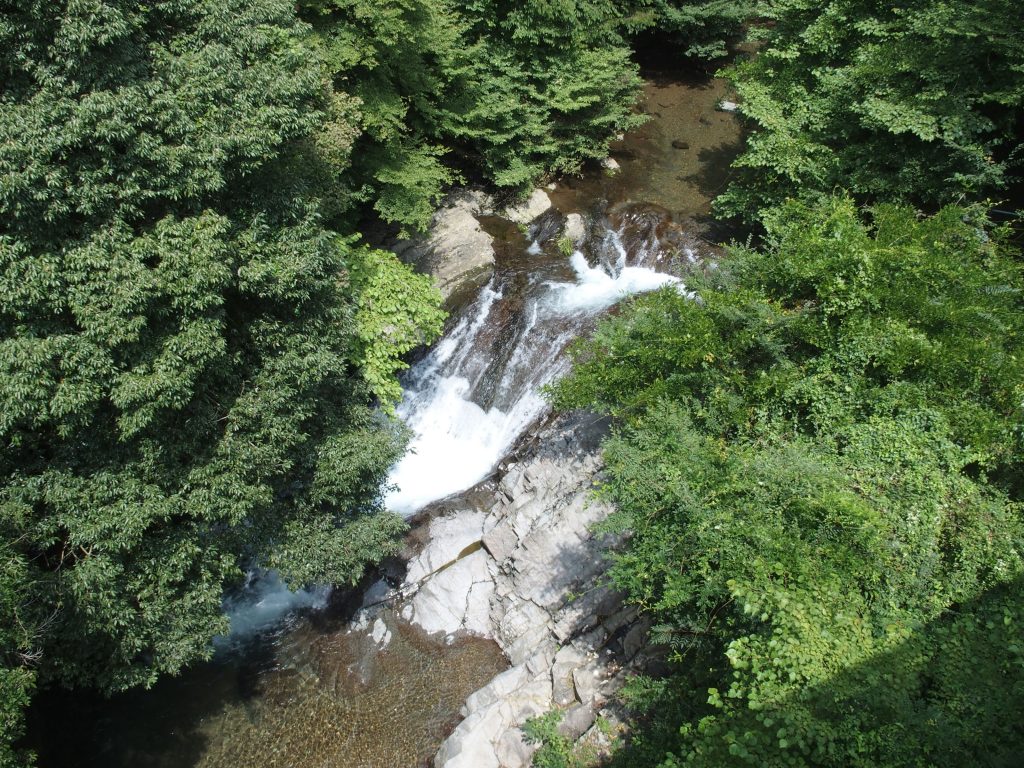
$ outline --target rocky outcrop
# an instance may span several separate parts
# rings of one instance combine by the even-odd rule
[[[563,233],[565,237],[569,238],[576,247],[580,247],[586,239],[587,231],[586,223],[582,215],[578,213],[570,213],[566,218]]]
[[[434,214],[429,232],[425,239],[401,240],[390,247],[402,260],[415,266],[418,270],[432,275],[447,304],[459,296],[471,293],[486,283],[492,274],[495,256],[492,237],[482,230],[477,217],[490,211],[491,198],[482,192],[470,190],[460,190],[448,196],[441,207]]]
[[[546,191],[536,188],[526,200],[508,208],[502,216],[513,223],[525,225],[533,221],[552,207],[552,202]]]
[[[464,718],[436,754],[437,768],[516,768],[528,766],[534,748],[525,742],[519,727],[530,718],[559,707],[565,710],[562,727],[567,735],[592,739],[593,722],[625,678],[624,666],[637,657],[646,628],[632,607],[623,607],[621,596],[604,583],[606,548],[614,542],[593,533],[593,525],[606,517],[610,509],[591,494],[600,466],[598,447],[604,424],[591,418],[559,419],[534,437],[534,448],[515,454],[502,468],[490,502],[455,503],[429,522],[429,541],[409,563],[400,616],[429,631],[452,635],[466,631],[495,639],[507,655],[512,667],[468,698],[462,711]]]

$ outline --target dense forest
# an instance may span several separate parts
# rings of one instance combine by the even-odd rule
[[[1024,152],[1024,37],[1020,7],[1013,2],[779,2],[765,3],[759,54],[728,69],[752,131],[732,184],[715,204],[755,225],[760,247],[733,247],[717,269],[685,277],[698,302],[669,291],[638,299],[575,349],[575,372],[553,390],[558,406],[602,409],[619,425],[606,445],[607,477],[601,492],[618,507],[609,529],[630,532],[629,545],[613,556],[612,579],[656,619],[655,639],[669,647],[675,673],[664,679],[635,679],[627,693],[641,724],[631,746],[612,761],[622,766],[1011,766],[1024,750],[1024,463],[1024,281],[1019,214],[1013,213]],[[565,747],[549,739],[536,764],[569,765]]]
[[[0,767],[32,762],[19,746],[24,710],[38,686],[90,686],[109,693],[149,684],[211,654],[211,638],[227,628],[220,601],[251,567],[276,568],[290,584],[350,583],[396,547],[404,522],[384,509],[381,487],[407,436],[391,413],[404,354],[439,335],[444,317],[433,285],[361,236],[368,222],[383,221],[402,234],[424,229],[446,189],[472,181],[516,196],[544,177],[572,173],[607,155],[609,140],[639,123],[637,47],[656,45],[691,65],[715,68],[743,33],[757,41],[757,52],[728,66],[750,137],[716,209],[752,233],[717,269],[685,276],[698,302],[668,290],[635,301],[575,349],[575,372],[550,393],[557,407],[599,409],[615,417],[602,492],[619,510],[608,526],[630,532],[629,545],[613,555],[611,577],[656,621],[655,636],[672,650],[673,675],[635,681],[628,692],[637,717],[632,744],[614,758],[623,765],[1011,765],[1024,746],[1024,617],[1023,613],[1024,283],[1014,209],[1024,152],[1024,21],[1015,1],[713,0],[221,0],[19,0],[0,3]],[[549,740],[536,764],[565,765],[573,758]]]

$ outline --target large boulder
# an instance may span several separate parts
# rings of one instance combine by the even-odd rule
[[[564,229],[564,236],[568,238],[573,242],[574,246],[579,247],[585,241],[587,230],[586,223],[582,215],[578,213],[570,213],[566,218]]]
[[[529,198],[522,202],[508,208],[503,216],[514,223],[524,225],[528,224],[536,219],[552,207],[552,201],[546,192],[541,189],[534,189]]]
[[[415,266],[418,270],[432,275],[446,303],[451,303],[457,296],[470,294],[487,282],[493,272],[495,256],[492,237],[482,230],[477,217],[489,209],[491,202],[490,197],[480,191],[461,190],[448,196],[443,204],[435,213],[426,238],[401,240],[391,248],[402,260]]]

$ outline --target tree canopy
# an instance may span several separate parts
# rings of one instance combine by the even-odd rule
[[[752,219],[788,198],[848,190],[862,200],[902,201],[932,207],[998,193],[1012,176],[1020,177],[1024,120],[1024,32],[1021,28],[1019,4],[1011,0],[881,3],[871,0],[829,0],[813,4],[801,0],[775,0],[760,9],[770,24],[763,32],[760,53],[728,70],[740,96],[741,109],[755,127],[738,165],[739,179],[717,201],[718,210]]]
[[[758,251],[734,247],[719,269],[690,280],[699,302],[670,289],[637,301],[576,349],[576,369],[553,391],[558,406],[599,407],[620,417],[621,428],[606,446],[607,483],[602,490],[618,507],[610,526],[631,531],[630,545],[613,559],[612,579],[658,622],[654,632],[680,662],[674,679],[635,686],[637,697],[663,715],[653,734],[622,762],[640,765],[969,765],[983,754],[991,765],[1005,765],[1021,750],[1022,623],[1021,468],[1024,321],[1021,264],[1006,251],[1005,233],[991,229],[977,210],[951,207],[922,219],[911,209],[880,204],[863,217],[849,198],[835,198],[811,206],[791,202],[767,219],[767,245]]]
[[[292,583],[348,582],[393,548],[403,522],[381,509],[380,485],[403,445],[402,431],[372,409],[374,397],[395,398],[392,376],[402,353],[440,332],[439,296],[427,279],[399,266],[392,255],[358,246],[328,226],[322,197],[326,147],[345,150],[328,117],[336,107],[291,4],[278,0],[223,2],[183,1],[155,3],[22,3],[4,14],[0,119],[0,439],[1,608],[4,620],[2,696],[5,740],[17,734],[16,717],[34,675],[68,685],[86,683],[112,691],[152,681],[210,653],[210,639],[227,628],[221,609],[222,593],[251,566],[275,567]],[[383,328],[399,301],[408,313]]]
[[[614,134],[638,122],[632,107],[640,83],[626,40],[647,0],[626,11],[605,0],[452,3],[448,0],[167,0],[143,4],[119,0],[4,3],[0,24],[0,507],[0,724],[0,764],[13,763],[22,710],[36,681],[118,690],[152,681],[210,653],[210,638],[226,629],[220,599],[248,567],[276,568],[290,584],[351,581],[393,548],[404,523],[381,508],[381,482],[404,445],[404,432],[390,416],[403,355],[441,332],[440,297],[428,279],[361,241],[360,223],[375,215],[408,231],[425,228],[443,191],[456,179],[473,177],[517,193],[545,174],[579,169],[586,160],[603,157]]]

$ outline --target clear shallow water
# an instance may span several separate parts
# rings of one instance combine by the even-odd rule
[[[246,768],[288,766],[299,768],[409,768],[426,764],[455,723],[464,698],[507,666],[494,642],[465,637],[446,645],[385,614],[393,636],[385,651],[378,653],[366,629],[352,631],[325,588],[291,594],[271,576],[225,605],[232,622],[232,637],[218,641],[218,660],[192,668],[177,679],[164,679],[152,691],[136,691],[107,700],[85,692],[43,694],[32,707],[29,745],[39,753],[39,768]],[[416,457],[396,467],[393,479],[402,489],[391,498],[394,507],[409,510],[470,485],[490,472],[522,431],[546,408],[537,389],[564,370],[564,347],[625,293],[648,290],[670,280],[662,270],[700,255],[699,222],[737,147],[739,128],[713,107],[725,91],[720,81],[688,83],[654,79],[646,86],[647,108],[654,119],[614,148],[624,171],[613,179],[597,173],[561,186],[550,195],[561,213],[585,212],[599,219],[583,255],[561,255],[550,236],[525,239],[513,226],[494,221],[484,223],[499,235],[496,280],[456,318],[450,333],[410,373],[402,412],[419,434]],[[692,149],[679,152],[670,142],[681,135]]]
[[[458,720],[458,710],[466,697],[508,666],[495,643],[465,637],[443,646],[406,624],[394,623],[390,645],[381,653],[373,652],[372,640],[363,632],[327,631],[319,624],[298,620],[247,648],[247,652],[194,668],[180,678],[161,681],[152,691],[132,692],[109,701],[78,695],[73,713],[65,700],[43,699],[40,704],[50,718],[63,709],[64,717],[48,726],[49,739],[36,739],[40,766],[95,768],[394,768],[426,765],[440,743]]]

